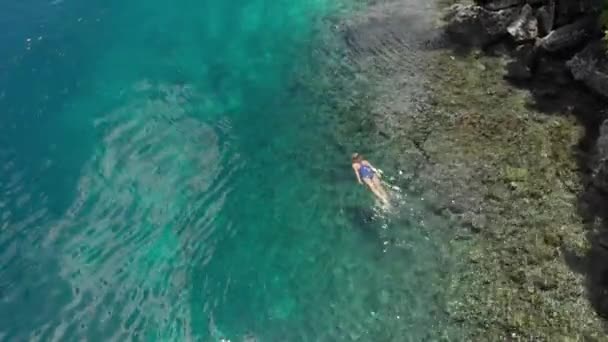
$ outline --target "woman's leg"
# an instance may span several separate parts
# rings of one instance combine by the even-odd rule
[[[368,186],[375,196],[386,204],[388,204],[388,198],[383,196],[383,194],[377,189],[376,185],[373,180],[368,178],[364,178],[364,181]]]
[[[387,202],[389,201],[389,197],[382,184],[379,178],[378,177],[374,177],[373,180],[375,186],[377,190],[382,196],[385,200]]]

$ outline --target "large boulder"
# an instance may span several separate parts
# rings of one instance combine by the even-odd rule
[[[555,19],[555,0],[549,0],[546,5],[542,6],[536,10],[536,16],[538,21],[539,33],[540,36],[544,36],[550,33],[554,27]]]
[[[509,8],[497,11],[491,11],[477,5],[468,5],[454,4],[448,11],[444,19],[447,21],[446,31],[455,39],[462,43],[471,45],[482,46],[493,42],[508,34],[507,29],[510,24],[515,20],[520,12],[519,8]]]
[[[601,10],[602,4],[602,0],[556,0],[557,2],[556,6],[557,10],[556,15],[556,25],[561,26],[570,23],[583,16],[591,14],[597,13]]]
[[[534,40],[538,35],[538,21],[534,14],[533,8],[529,4],[525,4],[522,8],[516,20],[511,23],[507,28],[508,33],[513,37],[516,42],[520,42]]]
[[[548,35],[539,40],[538,45],[546,51],[553,52],[575,47],[591,37],[597,32],[598,25],[597,24],[597,18],[594,16],[586,16],[570,24],[563,26],[551,31]]]
[[[604,41],[596,41],[589,44],[585,49],[574,56],[567,64],[572,74],[575,79],[582,82],[588,87],[597,93],[608,99],[608,58]],[[608,158],[608,150],[606,156]]]

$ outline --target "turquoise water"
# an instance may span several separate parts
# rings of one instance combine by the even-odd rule
[[[449,265],[444,243],[434,235],[445,223],[427,212],[418,201],[405,201],[390,213],[376,213],[370,195],[355,185],[348,158],[352,149],[363,144],[349,141],[332,112],[340,92],[332,90],[351,78],[346,67],[335,80],[331,73],[340,58],[340,39],[331,35],[331,20],[362,10],[364,5],[345,0],[123,1],[92,1],[86,2],[29,0],[0,6],[1,73],[0,78],[0,183],[2,215],[0,221],[0,340],[82,340],[217,341],[224,338],[234,341],[396,341],[434,339],[444,334],[443,303]],[[378,160],[390,159],[380,151],[374,154]]]

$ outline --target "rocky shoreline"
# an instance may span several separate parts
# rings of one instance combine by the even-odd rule
[[[490,51],[497,46],[502,49],[500,54],[510,57],[504,77],[525,89],[529,89],[536,105],[552,107],[552,116],[555,112],[575,118],[584,130],[571,152],[577,159],[575,171],[579,178],[577,190],[571,192],[577,195],[576,205],[578,216],[568,220],[553,216],[555,227],[546,229],[542,238],[545,244],[560,249],[553,257],[562,260],[571,270],[583,276],[584,291],[579,294],[593,306],[595,313],[605,316],[608,312],[607,275],[608,268],[604,262],[608,256],[607,245],[602,243],[605,234],[606,190],[608,151],[606,147],[608,128],[606,105],[608,97],[608,62],[606,46],[598,20],[602,3],[598,1],[497,1],[488,0],[468,5],[456,4],[451,7],[447,16],[447,32],[461,43],[471,46],[476,45],[484,51]],[[542,315],[519,315],[523,318],[515,320],[516,326],[539,328],[534,326],[541,318],[548,335],[555,327],[558,334],[543,337],[559,338],[560,334],[577,339],[592,337],[602,339],[602,330],[592,328],[592,314],[579,311],[580,316],[555,321]],[[576,289],[564,280],[551,283],[551,275],[561,272],[547,272],[551,267],[537,268],[537,278],[527,292],[542,293],[542,301],[559,299],[549,297],[544,293],[554,287],[560,295]],[[519,265],[512,281],[529,284],[529,267]],[[568,228],[569,237],[565,238],[558,228],[567,222],[578,228]],[[477,31],[485,40],[481,41],[473,31],[473,26]],[[554,310],[550,316],[557,318],[562,314]],[[527,296],[526,302],[531,303],[535,296]],[[550,202],[543,198],[542,205]],[[512,247],[518,249],[516,240]]]
[[[600,316],[608,314],[608,266],[603,262],[608,256],[608,236],[605,224],[608,187],[608,122],[604,123],[608,93],[606,74],[608,70],[599,27],[595,25],[599,9],[594,1],[490,0],[450,6],[443,21],[437,17],[437,7],[418,0],[376,0],[367,12],[339,26],[351,53],[348,58],[372,89],[361,109],[370,120],[364,122],[373,132],[370,149],[382,149],[387,157],[383,162],[387,168],[405,171],[397,179],[398,185],[424,198],[430,209],[454,222],[452,248],[466,256],[459,270],[451,272],[452,286],[445,295],[446,311],[453,325],[465,327],[471,341],[550,341],[605,340],[606,323]]]
[[[509,65],[506,77],[515,80],[530,80],[538,74],[547,73],[543,68],[548,63],[559,64],[568,70],[575,80],[582,82],[591,90],[608,99],[608,59],[599,19],[602,6],[601,0],[578,0],[574,1],[560,0],[479,0],[473,4],[456,4],[450,7],[445,18],[447,22],[446,31],[452,39],[463,45],[474,46],[484,49],[497,44],[510,44],[501,52],[513,56],[513,61]],[[553,82],[564,82],[557,79]]]

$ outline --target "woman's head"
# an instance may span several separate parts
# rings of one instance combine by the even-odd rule
[[[353,153],[351,158],[353,163],[358,163],[362,161],[363,160],[363,156],[361,154],[357,153]]]

